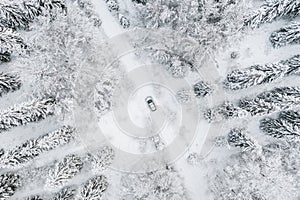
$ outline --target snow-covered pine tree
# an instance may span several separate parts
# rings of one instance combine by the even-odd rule
[[[23,41],[19,34],[12,29],[11,28],[1,27],[0,25],[0,51],[1,55],[0,59],[3,63],[4,62],[10,61],[10,55],[13,51],[17,51],[17,52],[21,51],[22,48],[26,46]]]
[[[186,190],[184,186],[183,181],[178,172],[171,167],[167,166],[166,165],[166,169],[163,169],[147,173],[126,174],[122,176],[121,181],[123,194],[122,199],[145,199],[150,200],[154,199],[165,200],[185,200],[189,199],[186,193]]]
[[[177,92],[176,93],[176,98],[179,103],[183,104],[189,102],[191,99],[191,91],[187,89],[182,89]]]
[[[189,68],[186,64],[186,63],[181,60],[180,59],[179,57],[175,56],[173,56],[170,63],[166,68],[169,73],[175,78],[183,78],[185,77],[187,73]]]
[[[14,29],[19,28],[25,29],[28,27],[29,21],[25,14],[20,8],[18,4],[11,3],[9,4],[0,3],[0,24],[5,27]]]
[[[204,118],[210,122],[216,122],[230,119],[243,117],[247,115],[247,111],[246,113],[245,110],[242,109],[230,102],[225,101],[222,105],[209,109],[204,112]]]
[[[50,12],[55,9],[62,11],[62,12],[66,12],[67,10],[67,9],[66,5],[65,0],[36,0],[38,6],[43,10],[48,12],[50,11]]]
[[[247,88],[253,86],[259,85],[265,83],[269,83],[274,81],[280,78],[291,75],[300,75],[300,55],[296,55],[286,60],[283,60],[279,62],[275,63],[270,63],[263,65],[254,65],[248,68],[234,70],[228,74],[224,82],[224,86],[229,89],[233,90],[237,90]]]
[[[7,93],[16,91],[16,90],[20,89],[21,85],[22,85],[18,75],[11,74],[0,72],[0,97]]]
[[[48,99],[42,100],[36,100],[29,102],[27,102],[13,106],[5,110],[0,111],[0,132],[6,131],[14,127],[26,125],[26,124],[39,121],[46,118],[47,117],[54,114],[54,109],[55,101],[52,97]]]
[[[166,66],[166,70],[175,78],[181,78],[185,77],[188,71],[188,70],[193,69],[193,64],[187,60],[183,58],[183,57],[176,54],[167,50],[161,49],[155,49],[151,48],[150,50],[152,55],[156,61],[157,61],[161,64]]]
[[[115,152],[114,151],[111,147],[107,146],[105,146],[95,153],[90,153],[86,156],[88,156],[88,160],[91,162],[93,170],[96,172],[101,172],[109,167],[111,164],[115,156]]]
[[[294,22],[290,24],[275,31],[271,34],[269,39],[275,49],[276,48],[281,47],[290,44],[299,44],[300,42],[300,23],[298,22]]]
[[[26,46],[23,41],[23,40],[18,33],[13,30],[13,29],[0,26],[0,63],[5,62],[9,62],[11,59],[11,53],[14,51],[19,52],[23,51],[21,50],[26,47]]]
[[[157,61],[161,64],[170,64],[172,57],[173,56],[171,52],[166,50],[160,49],[156,49],[150,48],[150,52],[151,54],[156,60]]]
[[[282,61],[282,65],[283,64],[286,66],[288,66],[288,69],[286,75],[300,75],[300,55],[296,55],[291,58],[284,61]]]
[[[204,97],[211,94],[213,91],[213,90],[210,84],[206,82],[202,81],[201,81],[197,82],[197,83],[193,85],[193,88],[195,96],[199,98]]]
[[[230,102],[226,102],[219,106],[209,109],[205,111],[204,116],[209,122],[213,122],[220,121],[228,119],[244,117],[248,115],[255,116],[268,114],[272,112],[279,111],[292,108],[300,103],[300,87],[280,87],[267,91],[263,92],[252,98],[247,97],[239,100],[237,104],[234,104]]]
[[[68,186],[66,187],[65,187],[59,191],[51,198],[49,199],[52,200],[73,200],[75,198],[76,192],[76,187],[74,186]]]
[[[3,148],[1,148],[0,151],[0,160],[1,158],[4,154],[5,152]]]
[[[139,4],[141,4],[146,5],[147,1],[148,0],[132,0],[132,2]]]
[[[241,99],[238,106],[242,109],[246,111],[253,116],[259,115],[263,115],[268,114],[275,111],[279,111],[281,110],[288,109],[300,103],[300,87],[278,87],[280,88],[275,88],[269,91],[266,91],[261,93],[254,98],[250,99],[249,98]]]
[[[96,90],[96,95],[95,93],[96,98],[95,102],[95,106],[98,111],[97,113],[100,115],[102,115],[106,113],[110,110],[112,105],[111,98],[112,97],[111,93],[107,93],[102,90],[99,87],[99,90]]]
[[[231,129],[227,136],[227,140],[229,145],[235,147],[239,147],[243,150],[241,151],[250,151],[255,149],[259,146],[256,141],[248,136],[248,132],[244,129],[238,128],[233,128],[235,129]]]
[[[64,127],[49,133],[41,136],[35,139],[32,139],[27,141],[21,145],[14,148],[10,150],[6,151],[2,157],[0,157],[0,168],[14,168],[19,167],[23,165],[37,157],[41,154],[67,144],[73,140],[75,134],[74,129],[68,126],[64,126]]]
[[[245,21],[245,25],[252,27],[250,28],[255,28],[260,26],[261,24],[266,23],[272,22],[274,20],[284,16],[288,16],[292,17],[300,14],[300,1],[298,0],[269,0],[264,3],[261,8],[257,11]]]
[[[188,164],[192,165],[196,165],[200,163],[201,159],[201,158],[200,154],[194,152],[194,153],[189,154],[186,160]]]
[[[37,138],[38,146],[38,147],[42,149],[42,151],[49,151],[54,149],[60,146],[66,145],[74,139],[76,132],[74,131],[77,131],[73,128],[69,126],[63,126],[63,127],[59,129]]]
[[[299,196],[299,172],[300,162],[299,155],[300,151],[299,144],[295,145],[286,144],[280,145],[277,140],[276,143],[273,143],[263,146],[260,154],[256,154],[252,152],[242,152],[233,155],[220,162],[214,163],[217,165],[222,163],[223,167],[219,170],[215,171],[215,176],[211,176],[209,187],[215,199],[224,199],[222,200],[233,199],[265,200],[274,199],[297,199]],[[224,161],[226,162],[224,167]]]
[[[38,5],[37,7],[37,2],[31,1],[24,1],[20,4],[20,8],[22,9],[23,14],[24,14],[26,19],[30,22],[34,20],[34,19],[42,14],[42,10]]]
[[[113,93],[118,84],[119,80],[120,76],[119,78],[118,72],[117,74],[114,68],[113,70],[109,70],[109,73],[105,74],[101,79],[96,85],[95,96],[94,95],[95,101],[95,108],[97,109],[97,113],[100,117],[101,116],[105,114],[109,111],[111,110],[112,103],[112,99]]]
[[[51,200],[71,200],[75,199],[76,191],[76,187],[72,186],[67,186],[69,187],[66,187],[62,189],[54,195],[55,196],[50,199]]]
[[[81,200],[97,200],[101,199],[101,198],[108,187],[108,185],[109,185],[106,177],[102,175],[98,176],[96,176],[88,180],[82,187],[80,191],[79,198]]]
[[[288,111],[284,111],[280,113],[278,118],[277,119],[269,118],[265,118],[260,121],[260,129],[265,133],[276,138],[300,138],[300,112],[292,111],[294,110],[290,110]]]
[[[139,10],[142,18],[144,18],[144,22],[146,27],[149,28],[154,28],[165,27],[169,25],[175,25],[179,17],[178,16],[179,12],[178,11],[178,6],[177,2],[173,0],[167,1],[155,1],[151,0],[151,2],[149,2],[140,8],[142,8],[143,9]]]
[[[31,22],[37,17],[43,14],[47,14],[49,13],[53,15],[54,10],[59,10],[62,12],[66,12],[66,6],[64,0],[30,0],[32,1],[28,1],[16,2],[18,3],[11,2],[6,4],[4,3],[0,3],[0,24],[5,27],[15,29],[19,28],[23,29],[27,29],[29,25],[30,21]]]
[[[12,196],[13,196],[16,191],[21,185],[21,177],[18,175],[14,173],[6,173],[0,175],[0,200],[3,200],[8,199]]]
[[[11,61],[11,53],[10,53],[7,51],[3,52],[0,52],[0,63],[4,62],[8,62]]]
[[[119,3],[115,0],[106,0],[106,3],[108,7],[109,11],[113,12],[112,11],[118,12],[119,10]]]
[[[50,18],[46,16],[41,17],[36,21],[35,25],[31,27],[31,36],[27,38],[26,42],[30,48],[30,56],[22,59],[27,67],[21,72],[30,78],[31,85],[35,85],[33,95],[41,99],[46,98],[50,96],[55,98],[58,105],[56,111],[61,113],[56,117],[63,118],[70,112],[74,96],[78,94],[74,88],[79,84],[76,84],[78,72],[82,69],[80,65],[92,65],[90,60],[96,60],[100,62],[100,58],[96,56],[96,52],[98,37],[95,37],[95,33],[100,31],[86,15],[76,2],[72,1],[67,1],[68,12],[66,14],[59,12],[55,12],[55,18]],[[54,51],[54,49],[61,49],[61,51]],[[84,70],[88,70],[91,68],[87,68]]]
[[[129,19],[124,16],[125,15],[119,14],[119,22],[121,26],[125,29],[129,28],[130,27],[130,23]]]
[[[227,43],[233,39],[232,36],[236,37],[235,33],[243,27],[244,21],[244,17],[247,12],[245,4],[242,0],[226,0],[222,1],[210,0],[187,0],[183,1],[173,0],[147,0],[147,4],[136,4],[134,8],[137,8],[137,16],[142,23],[142,26],[148,28],[164,28],[171,29],[186,36],[191,37],[197,41],[198,41],[202,48],[210,50],[222,46],[226,46]]]
[[[27,197],[26,200],[43,200],[43,198],[42,197],[38,195],[34,195],[34,196]]]
[[[77,2],[81,9],[83,9],[84,13],[88,16],[87,17],[94,21],[94,26],[99,27],[100,27],[102,23],[101,19],[97,16],[94,10],[93,6],[91,2],[87,0],[77,0]]]
[[[164,149],[166,145],[160,135],[156,135],[154,136],[153,136],[150,138],[154,145],[155,149],[159,151]]]
[[[47,186],[52,188],[64,186],[69,181],[80,172],[83,167],[83,163],[80,157],[75,155],[68,155],[61,161],[56,163],[54,167],[55,168],[50,169],[49,174],[49,175],[46,180],[46,182]]]

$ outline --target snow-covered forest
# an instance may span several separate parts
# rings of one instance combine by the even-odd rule
[[[1,0],[0,6],[0,200],[208,200],[300,200],[300,0],[88,0]]]

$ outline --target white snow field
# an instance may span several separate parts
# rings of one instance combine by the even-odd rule
[[[0,200],[216,200],[300,200],[300,80],[300,0],[273,0],[269,1],[253,0],[200,0],[85,0],[9,0],[0,3]],[[149,97],[154,103],[146,102]]]

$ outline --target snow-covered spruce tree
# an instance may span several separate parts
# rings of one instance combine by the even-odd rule
[[[28,22],[32,22],[35,19],[41,15],[49,16],[51,19],[52,20],[56,17],[56,13],[60,12],[65,13],[66,13],[67,9],[66,7],[65,0],[33,0],[29,1],[25,1],[20,4],[20,8],[24,14]]]
[[[160,170],[148,173],[126,174],[121,178],[122,189],[123,195],[122,199],[137,199],[150,200],[154,199],[165,200],[185,200],[189,199],[186,193],[186,189],[184,187],[182,178],[179,176],[178,172],[173,169],[169,168],[168,169]]]
[[[13,30],[13,29],[0,26],[0,62],[9,62],[10,60],[11,53],[14,51],[19,52],[21,52],[24,47],[26,47],[26,46],[23,41],[23,40],[18,33]]]
[[[282,155],[281,159],[282,161],[282,166],[288,173],[293,175],[298,181],[298,190],[299,192],[300,173],[299,175],[300,161],[299,157],[300,149],[300,139],[296,140],[294,137],[292,140],[277,140],[276,143],[272,143],[266,147],[265,147],[264,151],[269,153],[267,154],[272,154],[275,152]]]
[[[115,156],[115,152],[114,151],[111,147],[107,146],[105,146],[98,151],[94,153],[90,153],[86,156],[88,156],[88,160],[90,161],[92,165],[92,169],[97,173],[97,172],[101,172],[106,169],[110,166]]]
[[[105,74],[101,77],[100,81],[96,84],[96,87],[94,95],[94,100],[95,98],[94,104],[97,111],[98,116],[101,116],[105,114],[109,111],[111,110],[113,93],[118,84],[119,77],[117,72],[113,69],[111,70],[107,70]]]
[[[49,174],[46,180],[46,185],[49,187],[54,188],[63,186],[67,183],[75,176],[79,173],[83,167],[83,163],[80,157],[75,155],[68,155],[61,161],[56,163],[52,169],[50,169]]]
[[[253,116],[260,115],[268,114],[275,111],[279,111],[281,110],[288,109],[299,104],[300,102],[300,87],[278,87],[280,88],[271,89],[273,90],[263,92],[258,95],[254,98],[250,99],[246,98],[239,101],[239,105],[238,106],[242,109],[246,111]]]
[[[95,108],[97,109],[99,116],[103,115],[109,111],[110,111],[112,104],[111,100],[112,94],[111,92],[106,93],[108,92],[102,90],[101,88],[97,87],[97,89],[95,95]]]
[[[186,160],[188,164],[192,165],[196,165],[200,163],[201,159],[201,156],[197,153],[193,153],[189,154]]]
[[[296,55],[286,60],[283,60],[279,62],[275,63],[270,63],[263,65],[254,65],[248,68],[234,70],[228,74],[224,82],[224,86],[229,89],[234,90],[238,90],[265,83],[269,83],[280,78],[291,75],[300,75],[300,55]]]
[[[247,112],[239,107],[230,102],[224,102],[222,105],[209,109],[204,112],[204,118],[210,122],[216,122],[230,119],[243,117],[247,115]]]
[[[32,22],[34,19],[42,14],[42,9],[38,6],[37,2],[33,1],[23,1],[20,5],[20,9],[21,9],[23,14],[28,22]]]
[[[1,158],[4,154],[5,152],[3,148],[1,148],[0,151],[0,160]]]
[[[46,15],[50,13],[53,15],[53,11],[54,9],[58,10],[59,9],[63,11],[66,11],[66,7],[64,1],[65,0],[31,0],[33,1],[11,2],[8,1],[4,3],[0,3],[0,24],[2,24],[2,26],[15,29],[19,28],[23,29],[27,29],[29,25],[29,23],[33,21],[34,19],[42,14],[46,14]]]
[[[269,23],[276,19],[281,18],[279,17],[287,16],[292,17],[300,14],[300,1],[298,0],[269,0],[271,1],[266,1],[261,7],[260,9],[259,9],[245,21],[245,25],[252,27],[250,28],[255,28],[260,26],[261,24],[265,23]]]
[[[89,0],[76,0],[76,1],[79,6],[84,12],[87,16],[89,18],[94,22],[94,26],[99,27],[100,27],[102,23],[101,19],[100,19],[95,12],[94,8],[92,4]]]
[[[18,75],[11,74],[0,72],[0,97],[7,93],[16,91],[16,90],[20,89],[21,85],[22,85]]]
[[[42,197],[38,195],[35,195],[33,196],[28,197],[24,200],[43,200],[43,198]]]
[[[220,199],[224,200],[231,199],[252,199],[250,200],[258,199],[262,200],[277,199],[297,199],[299,196],[299,172],[300,162],[299,155],[300,151],[299,144],[292,146],[288,144],[286,145],[280,145],[277,143],[264,146],[262,148],[261,154],[255,154],[252,152],[243,152],[235,154],[228,158],[226,158],[226,165],[221,169],[216,171],[215,174],[210,176],[211,177],[209,187],[214,197],[213,199]],[[223,160],[221,165],[224,165]]]
[[[288,66],[288,69],[286,75],[300,75],[300,55],[296,55],[291,58],[283,61],[282,62],[283,65]]]
[[[6,173],[0,175],[0,200],[4,200],[9,198],[14,195],[14,194],[16,191],[21,185],[21,178],[19,175],[12,173]]]
[[[228,146],[228,142],[227,138],[229,137],[226,136],[218,136],[214,138],[214,143],[216,147],[223,147]]]
[[[115,0],[106,0],[106,3],[108,7],[109,11],[114,12],[112,11],[117,12],[119,11],[119,3]]]
[[[3,52],[1,52],[0,55],[0,63],[4,62],[8,62],[11,61],[11,53],[7,51]]]
[[[229,145],[233,147],[238,147],[242,149],[242,151],[251,151],[258,148],[259,146],[256,141],[248,136],[248,132],[244,129],[238,128],[233,128],[235,129],[231,129],[227,136],[227,140]]]
[[[177,92],[176,93],[176,98],[179,103],[183,104],[189,102],[191,99],[191,91],[187,89],[182,89]]]
[[[139,4],[141,4],[146,5],[147,1],[148,0],[132,0],[132,2]]]
[[[124,16],[125,15],[119,14],[119,22],[121,26],[125,29],[129,28],[130,27],[130,23],[129,19]]]
[[[27,102],[13,106],[5,110],[0,111],[0,132],[6,131],[14,127],[21,126],[28,124],[28,123],[37,122],[49,116],[54,114],[54,109],[55,101],[52,97],[48,99],[42,100],[36,100],[29,102]]]
[[[53,196],[50,200],[71,200],[75,199],[76,192],[76,188],[73,186],[70,186],[66,187],[62,189]]]
[[[204,97],[211,94],[213,91],[213,90],[210,84],[206,82],[202,81],[201,81],[197,82],[197,83],[193,85],[193,89],[195,96],[199,98]]]
[[[247,116],[247,115],[256,116],[268,114],[272,112],[279,111],[286,109],[292,108],[300,103],[300,87],[278,87],[280,88],[275,88],[271,90],[263,92],[259,94],[253,98],[244,98],[239,100],[237,104],[232,103],[230,102],[226,102],[219,106],[209,109],[205,111],[204,116],[209,122],[213,122],[225,120],[235,118],[239,118]]]
[[[159,151],[160,150],[164,149],[165,148],[165,144],[163,140],[160,135],[157,135],[153,136],[150,138],[154,145],[155,149]]]
[[[175,0],[162,0],[158,1],[154,0],[148,0],[146,4],[136,4],[138,18],[142,22],[142,26],[148,28],[163,28],[172,29],[172,31],[176,31],[193,38],[198,41],[200,45],[209,50],[222,46],[226,46],[226,43],[236,38],[236,32],[240,30],[243,25],[243,19],[247,12],[245,5],[242,0],[226,0],[222,1],[208,0],[204,1],[192,0],[181,1]],[[235,38],[231,37],[235,34]]]
[[[79,194],[79,199],[82,200],[97,200],[101,199],[101,198],[108,187],[109,183],[108,185],[107,179],[105,176],[101,175],[100,176],[96,176],[88,180],[82,187]]]
[[[276,138],[300,138],[300,112],[296,112],[296,111],[291,110],[289,111],[284,111],[280,113],[278,118],[277,119],[269,118],[265,118],[260,121],[260,129],[265,133]]]
[[[58,9],[64,12],[66,12],[67,8],[65,1],[66,0],[36,0],[37,3],[40,8],[45,10],[50,11],[54,9]]]
[[[63,145],[67,144],[73,140],[75,136],[75,129],[69,126],[63,126],[63,127],[47,134],[39,137],[36,140],[38,144],[38,147],[44,151],[49,151]]]
[[[12,52],[16,51],[17,52],[22,52],[22,51],[26,46],[23,41],[23,40],[18,33],[13,30],[13,29],[0,26],[0,63],[4,62],[8,62],[11,60],[11,56]]]
[[[186,75],[189,69],[193,69],[193,64],[185,59],[183,57],[171,52],[167,50],[161,49],[152,49],[154,48],[150,49],[151,53],[151,54],[154,58],[157,61],[161,64],[165,66],[166,66],[166,70],[175,78],[184,78]]]
[[[0,159],[0,168],[15,168],[20,167],[24,165],[28,162],[39,156],[41,154],[47,152],[56,148],[67,144],[74,139],[74,129],[68,126],[64,126],[64,127],[34,139],[29,140],[19,146],[17,146],[10,150],[6,151],[4,155]]]
[[[28,79],[33,87],[33,95],[39,98],[44,98],[50,96],[54,97],[57,101],[58,107],[57,112],[61,118],[65,117],[65,113],[69,111],[75,95],[75,82],[77,80],[78,71],[82,69],[81,66],[86,65],[86,69],[90,69],[90,65],[98,61],[93,57],[97,51],[95,50],[100,42],[100,29],[94,26],[94,22],[90,20],[83,9],[74,1],[66,1],[67,13],[58,12],[53,20],[46,16],[40,16],[36,22],[31,27],[30,32],[25,39],[30,49],[30,55],[22,60],[28,67],[20,70]]]
[[[15,29],[16,28],[21,28],[25,29],[28,27],[29,21],[25,14],[22,10],[19,5],[11,2],[9,3],[2,3],[1,1],[0,6],[0,23],[2,26]]]
[[[275,31],[271,34],[269,39],[275,49],[276,48],[281,47],[290,44],[299,44],[300,42],[300,23],[296,22],[294,22],[290,24]]]

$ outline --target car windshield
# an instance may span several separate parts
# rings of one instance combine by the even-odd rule
[[[146,101],[148,102],[146,103],[150,103],[154,102],[150,99]]]

